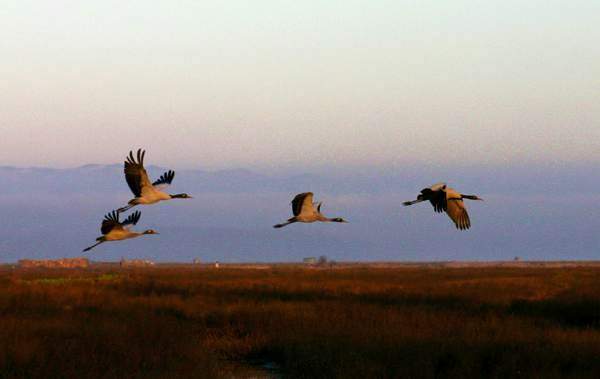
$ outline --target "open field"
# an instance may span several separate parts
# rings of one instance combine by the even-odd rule
[[[219,270],[205,266],[165,265],[143,269],[123,269],[113,265],[94,265],[88,269],[19,269],[3,266],[0,271],[0,377],[13,378],[135,377],[143,378],[186,377],[240,377],[257,376],[366,378],[433,377],[598,377],[600,373],[600,267],[596,264],[541,265],[518,262],[514,264],[430,265],[406,264],[341,265],[336,269],[286,265],[222,266]]]

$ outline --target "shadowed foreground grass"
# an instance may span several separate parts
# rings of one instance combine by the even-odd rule
[[[309,269],[277,266],[262,270],[222,268],[162,267],[149,269],[31,270],[0,269],[0,377],[23,378],[127,377],[132,378],[199,377],[228,377],[245,375],[231,370],[231,363],[274,362],[285,377],[327,378],[470,377],[600,377],[600,268],[379,268]]]

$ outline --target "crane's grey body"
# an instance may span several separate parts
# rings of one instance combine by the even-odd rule
[[[341,218],[328,218],[321,213],[321,209],[322,203],[313,203],[313,192],[307,192],[296,195],[292,201],[292,208],[294,216],[286,221],[285,223],[274,225],[274,228],[280,228],[296,222],[309,223],[320,221],[321,222],[338,222],[343,223],[348,222]]]
[[[144,166],[145,151],[138,149],[137,154],[137,162],[131,150],[124,163],[124,171],[126,180],[128,185],[135,197],[129,201],[127,206],[118,209],[117,212],[121,213],[137,205],[145,205],[154,204],[158,202],[179,198],[187,199],[192,197],[184,193],[172,195],[163,191],[171,184],[175,176],[175,172],[171,170],[164,173],[159,179],[152,183],[149,178]]]
[[[119,221],[119,212],[113,210],[111,213],[107,214],[102,222],[101,231],[103,235],[96,239],[97,243],[83,250],[85,252],[90,250],[101,243],[112,241],[117,241],[140,237],[141,235],[159,234],[153,230],[149,229],[143,232],[130,231],[130,227],[137,224],[142,214],[138,211],[131,214],[122,222]]]
[[[462,230],[469,229],[471,225],[469,216],[466,209],[463,199],[478,200],[484,200],[475,195],[464,195],[449,187],[444,183],[437,183],[430,187],[422,189],[416,200],[412,201],[407,201],[403,203],[406,207],[424,201],[429,201],[432,205],[436,213],[446,212],[450,219],[454,222],[457,229]]]

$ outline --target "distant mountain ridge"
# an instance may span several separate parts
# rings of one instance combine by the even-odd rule
[[[95,192],[124,192],[128,191],[123,175],[123,169],[121,164],[100,165],[96,164],[88,164],[82,166],[71,168],[20,167],[0,166],[0,193],[31,192],[57,192],[68,193],[88,191]],[[247,169],[231,169],[215,171],[193,170],[177,170],[175,179],[172,187],[172,191],[205,192],[242,192],[267,191],[293,189],[297,184],[300,188],[326,179],[316,175],[310,175],[299,180],[289,177],[280,177],[264,175]],[[169,168],[151,165],[146,167],[151,179],[157,178]]]
[[[375,171],[343,169],[320,173],[305,172],[294,170],[288,174],[266,174],[243,168],[212,171],[197,169],[176,170],[176,176],[171,190],[193,193],[212,192],[254,193],[282,192],[323,191],[334,194],[405,192],[416,193],[422,188],[439,181],[446,181],[450,185],[467,192],[490,193],[546,193],[550,191],[561,191],[583,193],[596,193],[600,185],[600,176],[593,164],[568,167],[508,167],[504,168],[474,167],[445,168],[415,166]],[[128,192],[123,176],[122,164],[88,164],[72,168],[20,167],[0,166],[0,193],[47,192],[72,193],[87,192]],[[146,168],[152,178],[156,178],[169,168],[151,165]]]

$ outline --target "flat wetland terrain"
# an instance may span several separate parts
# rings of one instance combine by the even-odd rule
[[[88,269],[22,269],[0,265],[0,378],[82,378],[89,377],[164,378],[191,377],[378,378],[493,377],[600,378],[600,264],[531,264],[519,262],[502,264],[357,264],[328,267],[307,267],[299,265],[223,265],[218,269],[203,265],[160,265],[150,268],[121,268],[111,264],[95,265]]]

